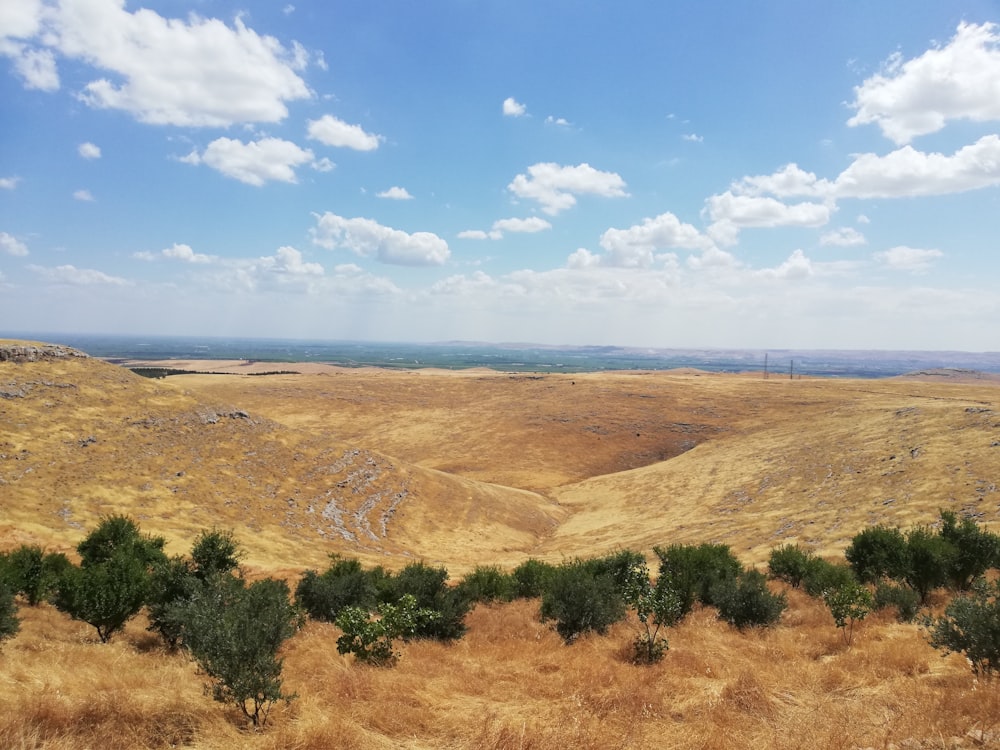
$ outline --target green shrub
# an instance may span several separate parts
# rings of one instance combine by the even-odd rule
[[[769,626],[777,622],[787,605],[784,594],[774,594],[767,588],[767,580],[763,573],[753,570],[742,571],[736,578],[728,578],[718,581],[713,588],[712,599],[719,612],[720,617],[741,630],[748,627]]]
[[[811,554],[801,549],[798,545],[788,544],[771,550],[768,566],[771,577],[785,582],[797,589],[808,574],[810,562],[812,558]]]
[[[209,531],[202,531],[197,538],[192,548],[191,556],[193,573],[202,580],[206,580],[217,575],[227,574],[237,569],[242,552],[232,532],[215,530]]]
[[[902,532],[895,528],[878,525],[864,529],[853,538],[851,543],[845,551],[845,556],[858,580],[863,583],[877,583],[884,578],[904,580],[909,568],[907,541]]]
[[[538,598],[542,596],[543,592],[548,585],[557,566],[533,559],[528,559],[516,567],[511,574],[513,581],[515,598]]]
[[[652,664],[661,661],[665,652],[669,647],[668,639],[660,634],[662,629],[673,626],[683,617],[681,597],[671,586],[669,579],[665,578],[658,579],[655,585],[650,581],[647,568],[644,562],[634,568],[624,589],[624,598],[627,605],[635,611],[642,629],[633,642],[633,662],[639,664]]]
[[[292,636],[301,624],[301,613],[290,603],[288,585],[282,581],[263,579],[247,585],[241,578],[220,575],[208,584],[199,587],[191,598],[177,605],[182,624],[183,641],[202,670],[211,680],[212,693],[215,700],[234,704],[255,727],[264,727],[272,705],[280,700],[288,701],[293,697],[282,692],[282,660],[277,657],[277,652],[285,641]]]
[[[344,633],[337,640],[337,651],[342,654],[352,653],[359,660],[375,666],[390,666],[398,660],[399,654],[394,649],[394,641],[400,638],[406,639],[413,636],[430,620],[436,619],[440,615],[432,610],[418,608],[415,597],[405,593],[396,604],[384,602],[378,605],[378,618],[371,619],[367,610],[361,607],[349,606],[342,609],[335,622]]]
[[[672,588],[681,599],[683,616],[689,613],[696,601],[705,604],[714,604],[713,591],[718,584],[727,581],[734,580],[742,569],[742,565],[735,557],[727,545],[705,543],[697,546],[689,545],[672,545],[666,548],[655,547],[654,552],[660,560],[659,578],[668,580]]]
[[[477,566],[473,571],[463,578],[459,584],[459,588],[470,603],[482,602],[489,603],[497,601],[506,602],[510,601],[514,598],[515,588],[515,582],[511,574],[506,573],[496,566]]]
[[[35,606],[46,599],[54,591],[59,577],[71,564],[63,553],[47,553],[39,546],[23,545],[4,556],[5,578],[9,587],[14,593],[23,595],[30,606]]]
[[[585,632],[594,631],[600,634],[606,633],[611,624],[620,620],[625,616],[625,607],[622,596],[622,590],[616,586],[610,574],[595,575],[593,566],[587,561],[578,560],[560,565],[554,572],[547,588],[541,598],[540,614],[543,621],[555,620],[557,631],[568,644]]]
[[[56,584],[53,602],[58,609],[95,627],[102,642],[107,642],[114,633],[122,629],[127,621],[137,614],[146,602],[150,592],[152,568],[167,561],[162,549],[165,541],[161,538],[142,535],[136,523],[126,516],[117,515],[103,518],[98,526],[76,547],[81,559],[80,567],[70,566],[61,574]]]
[[[823,598],[833,617],[837,627],[841,629],[845,641],[848,645],[852,644],[855,625],[866,618],[871,613],[874,604],[871,592],[864,586],[855,582],[851,582],[838,587],[827,589],[823,594]]]
[[[931,591],[946,584],[949,578],[949,574],[956,551],[951,543],[927,527],[916,527],[906,534],[907,567],[903,578],[919,595],[922,603],[925,603]]]
[[[360,607],[367,610],[375,606],[378,593],[375,578],[364,570],[357,559],[345,559],[333,554],[330,567],[323,574],[318,574],[314,571],[307,571],[297,585],[295,593],[296,603],[306,611],[309,616],[315,619],[331,622],[335,621],[344,608],[350,606]]]
[[[856,579],[851,568],[844,564],[832,563],[821,558],[813,557],[808,561],[806,573],[802,583],[807,594],[814,597],[821,597],[825,591],[854,583]]]
[[[874,607],[879,610],[889,607],[896,607],[897,620],[901,622],[910,622],[915,618],[920,606],[919,595],[910,588],[890,583],[881,583],[876,587],[874,595]]]
[[[148,630],[160,634],[169,649],[174,650],[182,640],[183,632],[183,618],[178,616],[178,605],[190,599],[204,583],[195,575],[192,563],[184,557],[176,556],[155,566],[150,577],[147,605],[150,623]]]
[[[962,591],[968,590],[975,579],[1000,562],[1000,537],[979,527],[974,519],[966,517],[959,522],[954,512],[940,510],[941,525],[940,536],[953,545],[954,551],[949,561],[947,573],[952,588]]]
[[[645,557],[639,553],[629,550],[622,550],[602,557],[584,559],[583,563],[594,577],[606,576],[610,578],[616,587],[621,590],[625,588],[632,576],[636,566],[645,566]]]
[[[466,630],[464,619],[472,605],[462,590],[447,585],[448,572],[445,568],[434,568],[421,562],[409,564],[395,576],[388,580],[384,593],[391,594],[390,603],[396,603],[406,594],[412,595],[416,601],[418,609],[429,609],[440,615],[435,619],[419,622],[413,637],[435,639],[447,641],[461,638]]]
[[[64,572],[57,584],[53,599],[54,606],[74,618],[94,626],[102,643],[109,641],[112,635],[122,629],[127,621],[136,615],[146,602],[150,589],[150,573],[140,559],[131,555],[128,551],[121,551],[101,562],[79,567],[72,567]]]
[[[943,617],[928,621],[932,646],[947,652],[963,653],[970,663],[973,671],[977,676],[991,678],[1000,668],[1000,580],[989,583],[981,578],[975,581],[969,594],[957,596],[947,607]]]
[[[0,642],[14,636],[18,631],[20,627],[20,622],[17,616],[17,607],[15,601],[14,593],[4,584],[0,582]]]

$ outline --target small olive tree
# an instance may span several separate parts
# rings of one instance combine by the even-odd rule
[[[855,625],[866,618],[874,608],[874,601],[872,593],[864,586],[855,582],[850,582],[827,590],[823,594],[823,598],[833,617],[836,625],[842,632],[846,644],[850,645],[853,641]]]
[[[626,604],[635,611],[642,629],[633,641],[633,662],[637,664],[653,664],[661,661],[665,652],[670,647],[667,638],[661,635],[662,629],[673,626],[683,618],[683,603],[681,597],[674,589],[669,579],[661,576],[654,585],[651,581],[646,564],[643,562],[634,566],[626,582],[623,594]]]
[[[1000,670],[1000,581],[988,582],[980,577],[972,585],[970,593],[958,596],[946,607],[944,615],[940,618],[928,620],[927,624],[930,629],[930,642],[933,647],[944,651],[964,654],[970,663],[973,671],[979,677],[990,678]]]
[[[234,704],[256,729],[264,727],[273,704],[281,700],[287,701],[294,697],[282,692],[282,661],[277,654],[283,643],[295,633],[302,623],[300,611],[289,601],[289,589],[284,581],[265,579],[247,585],[242,579],[231,576],[222,576],[197,589],[190,598],[178,604],[182,641],[210,680],[214,700]]]
[[[414,637],[423,626],[441,616],[430,608],[418,608],[416,598],[410,594],[404,594],[397,603],[382,602],[377,609],[377,617],[372,619],[367,609],[355,606],[344,607],[336,619],[336,624],[344,632],[337,640],[337,651],[342,654],[352,653],[359,661],[375,666],[390,666],[398,660],[399,654],[394,648],[394,641]]]

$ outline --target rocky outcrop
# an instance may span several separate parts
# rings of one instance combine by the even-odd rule
[[[4,343],[0,343],[0,362],[35,362],[47,359],[58,359],[70,357],[89,358],[88,354],[67,346],[50,344]]]

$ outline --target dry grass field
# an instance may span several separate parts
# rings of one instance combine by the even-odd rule
[[[103,514],[128,513],[148,532],[167,537],[169,553],[184,553],[203,528],[232,529],[243,544],[248,573],[296,578],[304,568],[321,568],[332,551],[396,569],[415,559],[446,566],[455,578],[479,564],[515,565],[530,556],[554,562],[628,547],[649,554],[654,545],[706,541],[728,543],[745,563],[763,566],[772,547],[792,541],[835,559],[859,529],[876,522],[905,526],[934,522],[940,507],[973,514],[989,529],[1000,531],[1000,387],[995,381],[934,377],[871,381],[719,375],[691,371],[578,374],[355,370],[310,366],[296,374],[249,377],[246,363],[193,363],[198,369],[231,370],[231,375],[183,375],[153,382],[98,360],[69,356],[0,362],[0,550],[31,542],[69,553]],[[285,682],[299,698],[275,710],[267,730],[256,736],[207,694],[192,662],[164,651],[137,619],[110,645],[47,605],[21,608],[22,630],[0,650],[0,748],[505,748],[887,748],[1000,747],[1000,688],[976,683],[961,657],[943,658],[929,646],[920,625],[898,625],[889,612],[868,618],[849,649],[822,604],[790,590],[788,610],[777,628],[739,633],[703,609],[669,632],[670,651],[656,667],[635,667],[624,657],[636,623],[620,623],[605,637],[586,637],[569,647],[538,617],[536,601],[477,608],[468,616],[468,636],[453,645],[410,642],[395,669],[366,668],[335,652],[336,627],[312,622],[285,647]]]

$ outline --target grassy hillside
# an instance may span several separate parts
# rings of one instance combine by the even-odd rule
[[[530,376],[480,372],[394,372],[316,368],[293,376],[185,375],[154,382],[95,359],[52,354],[0,361],[0,550],[27,542],[69,552],[103,514],[128,513],[148,532],[167,536],[169,553],[184,553],[202,528],[232,528],[246,550],[249,571],[291,578],[337,551],[394,568],[416,558],[447,566],[454,577],[483,562],[513,566],[530,555],[555,561],[629,546],[647,553],[655,543],[716,541],[730,544],[743,562],[761,564],[772,547],[790,540],[835,557],[864,525],[932,523],[941,507],[972,513],[989,529],[1000,528],[1000,388],[992,381],[896,381],[798,380],[684,372]],[[537,601],[476,608],[468,618],[469,634],[454,645],[414,641],[393,670],[367,669],[336,653],[336,627],[312,622],[289,642],[284,655],[286,687],[300,698],[275,710],[268,732],[253,736],[202,690],[202,679],[185,656],[167,653],[138,618],[111,645],[98,645],[92,629],[46,606],[21,608],[22,631],[0,650],[0,747],[18,748],[425,748],[675,747],[742,748],[975,747],[1000,745],[1000,692],[975,682],[963,659],[931,650],[919,625],[898,625],[889,612],[868,618],[849,649],[821,603],[789,590],[789,609],[776,629],[739,633],[702,608],[669,633],[671,649],[656,667],[633,667],[625,655],[637,624],[632,620],[568,646],[537,617]]]

